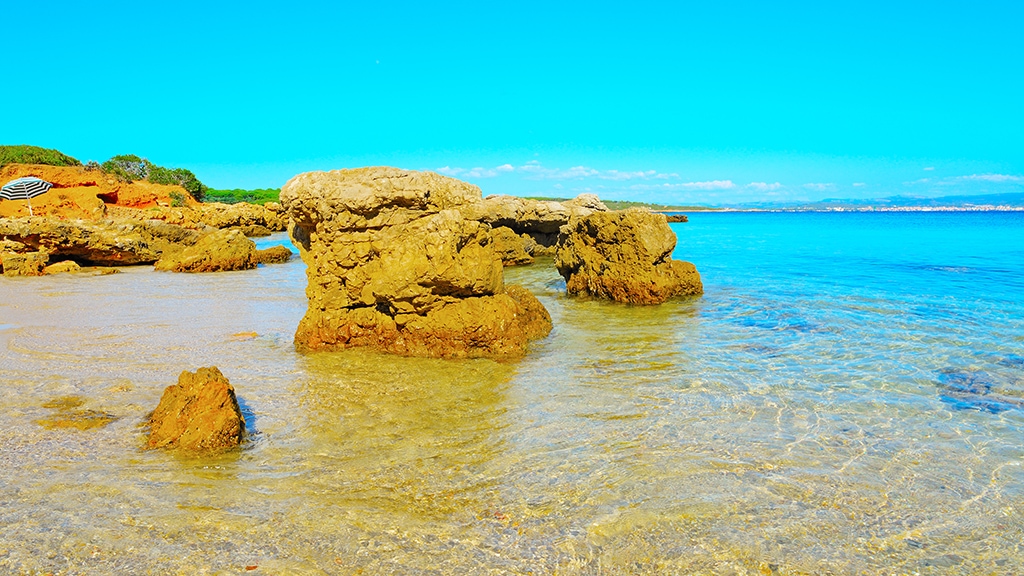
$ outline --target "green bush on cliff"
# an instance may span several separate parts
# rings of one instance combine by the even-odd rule
[[[55,166],[80,166],[81,162],[56,150],[28,145],[0,145],[0,166],[7,164],[39,164]]]
[[[204,201],[205,194],[208,189],[191,171],[183,168],[170,169],[158,166],[151,166],[148,179],[152,183],[172,185],[176,184],[181,186],[195,199],[200,202]]]
[[[168,185],[178,185],[185,189],[195,200],[202,202],[208,189],[191,171],[183,168],[167,168],[155,165],[146,159],[135,155],[117,155],[108,160],[101,165],[104,172],[115,176],[122,181],[129,182],[141,180],[147,180],[152,183]]]
[[[120,180],[126,182],[130,182],[147,179],[151,163],[147,160],[135,155],[117,155],[102,163],[101,166],[104,172],[115,176]]]

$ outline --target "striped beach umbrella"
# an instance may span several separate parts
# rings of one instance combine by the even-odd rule
[[[33,216],[30,199],[45,193],[52,187],[52,184],[37,177],[21,177],[9,182],[0,188],[0,199],[15,200],[27,200],[30,216]]]

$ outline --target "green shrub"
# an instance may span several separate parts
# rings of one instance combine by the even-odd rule
[[[185,195],[180,192],[173,191],[169,194],[171,201],[171,207],[181,207],[186,206],[186,199]]]
[[[107,173],[115,176],[122,181],[129,182],[141,180],[147,180],[152,183],[168,185],[180,185],[196,200],[202,202],[208,188],[189,170],[182,168],[171,169],[155,165],[146,159],[135,155],[117,155],[102,164],[102,169]]]
[[[149,171],[148,180],[153,183],[171,185],[179,185],[185,189],[194,198],[198,201],[202,202],[208,189],[205,185],[201,183],[191,171],[182,168],[170,169],[149,164],[150,169]]]
[[[120,180],[126,182],[131,182],[146,179],[149,173],[149,161],[135,155],[117,155],[106,161],[101,166],[104,172],[115,176]]]
[[[81,162],[56,150],[27,145],[0,145],[0,166],[13,163],[22,164],[41,164],[55,166],[80,166]]]

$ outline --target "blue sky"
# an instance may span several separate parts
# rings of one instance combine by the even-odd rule
[[[162,165],[188,167],[211,187],[276,187],[301,171],[382,164],[440,171],[480,184],[485,193],[570,196],[589,189],[605,198],[717,204],[745,201],[1024,192],[1024,2],[784,2],[478,3],[278,3],[10,2],[4,9],[5,44],[16,47],[5,77],[26,89],[0,91],[0,143],[28,143],[59,149],[84,161],[133,152]]]

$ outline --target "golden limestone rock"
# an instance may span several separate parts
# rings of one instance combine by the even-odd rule
[[[523,354],[528,340],[545,336],[551,329],[550,318],[538,300],[526,290],[504,286],[501,259],[495,249],[489,225],[465,217],[460,209],[481,200],[481,192],[476,186],[431,172],[417,172],[381,167],[299,174],[283,187],[280,201],[293,223],[290,234],[307,266],[309,307],[296,332],[295,343],[300,350],[336,349],[365,346],[396,354],[439,357],[514,356]]]
[[[181,272],[211,272],[241,270],[256,268],[258,263],[255,243],[249,239],[238,229],[225,229],[215,231],[199,238],[194,244],[177,251],[166,251],[155,264],[155,270]]]
[[[608,210],[595,194],[584,193],[571,200],[558,201],[529,199],[503,195],[491,195],[478,202],[465,205],[459,208],[467,218],[485,223],[495,229],[495,239],[499,244],[505,266],[531,263],[534,256],[553,255],[560,227],[566,224],[572,217],[583,217],[595,212],[603,212]]]
[[[562,229],[556,249],[555,266],[566,281],[568,293],[589,295],[633,304],[659,304],[674,296],[702,294],[703,290],[700,276],[693,264],[670,259],[676,244],[676,238],[663,215],[639,208],[613,212],[597,212],[581,218],[574,218]]]
[[[245,423],[238,404],[234,389],[230,383],[216,367],[200,368],[194,373],[183,370],[176,385],[168,386],[150,420],[149,448],[175,448],[192,452],[211,451],[238,446],[245,434]]]

